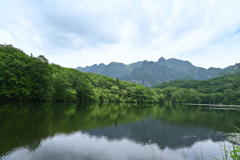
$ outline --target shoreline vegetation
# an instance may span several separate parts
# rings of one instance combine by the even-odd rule
[[[173,103],[175,104],[184,105],[199,106],[203,106],[207,107],[211,110],[215,110],[213,109],[218,110],[240,110],[240,105],[232,105],[216,104],[202,104],[186,103]]]
[[[177,104],[190,105],[195,105],[208,106],[215,106],[222,107],[220,106],[225,107],[240,107],[240,105],[231,105],[217,104],[201,104],[187,103],[174,103]]]
[[[28,55],[21,50],[9,45],[0,45],[0,101],[13,101],[36,102],[110,102],[141,103],[167,103],[172,104],[176,103],[185,104],[197,105],[199,104],[207,106],[226,106],[231,105],[236,106],[240,106],[240,74],[234,74],[226,75],[212,79],[206,80],[178,80],[167,82],[151,88],[146,87],[132,82],[122,81],[119,78],[115,79],[102,75],[93,73],[86,73],[70,68],[65,68],[55,64],[50,64],[47,59],[42,55],[36,57],[32,54]]]

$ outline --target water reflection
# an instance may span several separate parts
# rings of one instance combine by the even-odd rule
[[[157,105],[146,108],[139,107],[135,104],[116,104],[112,103],[106,104],[86,104],[64,103],[46,103],[42,104],[21,104],[3,105],[0,108],[0,137],[1,141],[0,150],[0,158],[5,159],[13,159],[17,157],[22,157],[16,159],[28,159],[32,160],[37,159],[153,159],[151,158],[160,159],[161,155],[170,159],[179,159],[183,158],[183,151],[190,160],[193,155],[193,147],[197,151],[202,151],[204,156],[215,155],[220,155],[220,145],[234,138],[238,143],[239,133],[236,129],[224,122],[226,121],[236,126],[240,124],[239,116],[239,112],[231,111],[220,111],[206,110],[206,108],[186,106],[161,106]]]
[[[189,159],[193,159],[195,155],[192,148],[193,148],[197,151],[205,152],[205,159],[210,155],[214,155],[220,158],[221,153],[221,149],[219,144],[215,143],[210,140],[205,141],[196,143],[190,148],[187,147],[174,149],[168,148],[168,147],[163,150],[159,149],[158,145],[147,143],[146,144],[138,143],[130,139],[125,138],[110,140],[106,137],[103,136],[99,137],[93,136],[79,131],[69,135],[59,134],[61,135],[55,135],[54,137],[43,140],[38,148],[34,151],[30,151],[26,148],[19,148],[15,150],[10,154],[2,158],[10,160],[20,159],[43,160],[49,159],[54,160],[78,159],[95,160],[124,160],[122,159],[131,160],[162,159],[173,159],[184,160],[183,153],[187,155]],[[227,145],[231,145],[229,143],[225,142]],[[199,156],[201,153],[199,152]]]
[[[111,140],[118,139],[127,138],[135,141],[141,143],[146,143],[150,140],[156,144],[157,144],[159,148],[164,149],[168,147],[174,149],[185,147],[189,147],[198,141],[202,141],[210,139],[215,142],[222,141],[226,139],[226,137],[223,133],[209,129],[201,127],[196,127],[178,126],[163,122],[161,120],[152,118],[147,118],[149,119],[144,119],[138,122],[134,122],[125,124],[120,124],[117,126],[112,125],[112,126],[96,129],[90,130],[86,132],[92,135],[99,137],[104,136]]]

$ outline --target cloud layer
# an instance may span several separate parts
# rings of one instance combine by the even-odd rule
[[[28,54],[32,53],[36,56],[40,54],[44,55],[52,62],[67,67],[74,67],[83,66],[101,63],[109,63],[113,61],[128,63],[135,62],[141,60],[150,60],[157,61],[159,57],[172,58],[177,58],[191,61],[195,66],[210,67],[224,67],[235,64],[240,61],[240,9],[239,11],[240,1],[236,0],[223,1],[215,0],[182,0],[184,1],[172,0],[167,1],[159,0],[151,0],[147,1],[141,0],[118,0],[114,1],[110,0],[72,0],[50,1],[44,0],[40,1],[20,0],[3,0],[0,9],[0,43],[12,44],[16,47],[23,49]]]

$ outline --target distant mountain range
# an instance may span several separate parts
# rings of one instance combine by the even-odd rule
[[[181,79],[183,80],[192,79],[199,80],[203,80],[217,77],[218,76],[226,74],[233,74],[240,71],[240,63],[233,66],[229,66],[223,69],[219,68],[214,68],[212,67],[208,69],[203,68],[194,66],[190,62],[172,58],[167,60],[162,57],[156,62],[150,61],[141,61],[127,65],[123,63],[119,63],[113,62],[107,65],[102,63],[98,65],[95,64],[91,66],[83,67],[79,67],[75,69],[85,72],[91,72],[100,74],[108,76],[114,78],[119,78],[120,80],[124,80],[141,84],[145,86],[149,87],[173,80]]]

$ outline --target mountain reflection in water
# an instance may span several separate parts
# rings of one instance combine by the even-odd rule
[[[220,144],[214,142],[210,140],[200,142],[196,142],[192,147],[185,147],[172,149],[167,147],[163,150],[159,149],[159,146],[155,143],[148,143],[142,144],[127,138],[123,138],[110,140],[104,136],[96,137],[80,131],[72,134],[66,135],[62,134],[56,135],[54,137],[43,140],[39,146],[34,151],[30,151],[26,148],[20,148],[16,149],[6,156],[2,158],[11,160],[20,159],[43,160],[49,159],[54,160],[79,159],[94,160],[98,159],[105,160],[136,160],[143,159],[141,160],[152,159],[158,159],[162,158],[167,159],[175,159],[182,160],[184,159],[183,154],[184,153],[189,157],[187,158],[194,159],[194,153],[192,149],[203,152],[205,157],[210,157],[207,155],[214,155],[220,158],[221,153],[220,150],[221,149]],[[230,143],[225,142],[226,145],[230,145]],[[199,151],[199,156],[201,154]]]
[[[151,106],[151,108],[135,108],[139,106],[131,106],[131,104],[92,104],[78,105],[74,103],[64,104],[46,104],[38,106],[33,105],[17,106],[4,106],[0,107],[0,119],[1,121],[0,136],[2,143],[0,147],[0,158],[5,159],[27,159],[31,160],[46,159],[56,160],[67,159],[87,159],[91,160],[96,159],[127,159],[131,160],[140,159],[184,159],[183,153],[185,153],[188,159],[194,159],[194,151],[201,152],[206,159],[210,156],[221,157],[222,144],[231,145],[228,141],[233,138],[239,137],[239,133],[233,128],[227,124],[219,121],[222,120],[232,123],[234,125],[239,124],[239,112],[227,111],[210,111],[200,107],[182,106],[169,107],[163,106]]]
[[[188,147],[192,146],[195,142],[200,141],[204,141],[210,139],[215,142],[225,140],[226,136],[219,132],[201,127],[181,127],[167,123],[165,123],[160,120],[152,118],[144,119],[138,122],[129,123],[125,124],[121,124],[117,126],[111,126],[103,128],[91,130],[87,131],[88,134],[100,137],[104,136],[111,140],[125,138],[130,139],[142,144],[147,143],[150,139],[154,143],[158,145],[159,148],[164,149],[168,147],[172,149],[175,149],[184,147]]]

